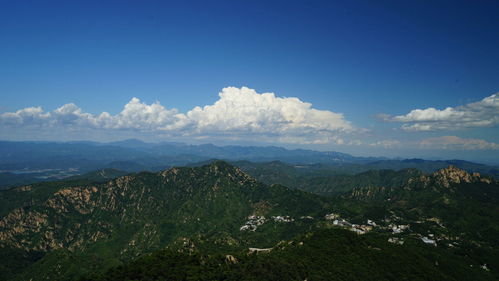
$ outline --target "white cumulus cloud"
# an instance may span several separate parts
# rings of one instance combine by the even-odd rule
[[[239,88],[226,87],[219,94],[219,100],[212,105],[198,106],[185,113],[181,113],[176,109],[167,109],[158,102],[149,105],[142,102],[137,98],[132,98],[124,107],[120,113],[113,115],[107,112],[96,114],[87,113],[73,103],[66,104],[52,111],[46,112],[40,107],[31,107],[12,112],[0,114],[0,126],[14,126],[18,128],[22,126],[59,127],[108,129],[156,132],[173,136],[213,137],[230,139],[252,137],[271,141],[297,143],[333,143],[340,144],[344,141],[339,135],[356,130],[342,114],[313,108],[311,104],[294,97],[278,97],[273,93],[258,93],[254,90],[246,87]]]
[[[163,107],[157,102],[150,105],[140,102],[138,98],[133,98],[125,105],[123,110],[118,114],[112,115],[107,112],[103,112],[98,115],[87,113],[73,103],[66,104],[50,112],[44,112],[41,107],[32,107],[19,110],[15,112],[9,112],[0,114],[0,124],[6,126],[10,125],[19,126],[49,126],[54,127],[63,126],[93,128],[114,129],[158,130],[165,126],[174,124],[182,118],[177,117],[178,113],[176,109],[169,110]]]
[[[45,124],[50,121],[50,117],[51,117],[50,113],[45,113],[41,107],[30,107],[12,112],[7,112],[0,115],[0,120],[1,124],[18,126],[29,125],[27,126],[34,125],[41,125]]]
[[[424,131],[447,130],[452,130],[477,127],[493,127],[499,125],[499,94],[497,93],[476,102],[467,104],[462,106],[454,107],[448,107],[441,110],[433,108],[421,109],[415,109],[404,115],[395,116],[385,115],[381,115],[381,118],[386,121],[399,122],[406,123],[402,125],[402,129],[409,131]]]
[[[328,131],[349,130],[353,129],[350,123],[344,119],[343,115],[329,111],[313,109],[310,103],[303,102],[297,98],[284,98],[276,97],[274,93],[267,93],[259,94],[255,90],[244,87],[241,88],[229,87],[223,89],[219,96],[221,98],[212,105],[208,105],[203,107],[196,107],[187,113],[187,119],[194,123],[199,131],[204,131],[208,132],[213,131],[221,132],[230,131],[244,131],[254,133],[269,132],[282,134],[289,133],[295,133],[301,130],[320,131]]]
[[[173,126],[183,117],[180,117],[177,109],[167,109],[158,102],[149,105],[142,103],[139,99],[134,97],[125,105],[123,110],[118,114],[113,116],[106,112],[101,113],[100,115],[94,118],[94,124],[99,127],[110,129],[127,129],[150,130],[159,130],[169,126]]]

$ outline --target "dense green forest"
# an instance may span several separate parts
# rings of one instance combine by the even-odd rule
[[[472,261],[464,252],[454,252],[427,245],[414,239],[408,241],[403,246],[390,244],[381,234],[369,234],[361,236],[342,229],[327,229],[308,233],[290,241],[284,241],[265,253],[243,253],[234,256],[212,255],[204,255],[198,252],[189,254],[168,250],[163,250],[139,258],[133,262],[115,267],[104,273],[92,275],[80,280],[110,281],[115,280],[494,280],[495,276],[479,267],[469,268]]]
[[[355,176],[330,174],[321,171],[315,176],[326,178],[325,182],[303,180],[298,187],[289,188],[272,182],[268,174],[247,171],[249,166],[236,167],[222,161],[215,161],[203,166],[174,168],[155,173],[143,172],[124,176],[113,170],[89,174],[85,177],[75,177],[70,180],[22,186],[0,192],[0,280],[300,280],[497,280],[499,269],[499,211],[499,187],[494,179],[451,167],[429,174],[413,169],[399,171],[379,170],[362,173]],[[276,182],[293,174],[284,170]],[[266,178],[266,184],[254,178]]]

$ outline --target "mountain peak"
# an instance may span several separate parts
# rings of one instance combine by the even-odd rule
[[[452,165],[451,165],[446,168],[442,169],[441,169],[433,173],[433,176],[436,178],[437,182],[441,183],[444,186],[449,188],[450,184],[469,183],[473,181],[473,176],[464,170],[458,168]]]
[[[239,168],[230,164],[225,161],[221,160],[215,160],[210,163],[199,167],[174,167],[163,171],[158,174],[162,175],[164,178],[169,177],[173,177],[174,180],[179,176],[184,174],[190,177],[197,177],[195,178],[204,177],[226,177],[241,183],[249,181],[256,182],[256,180],[244,172]]]

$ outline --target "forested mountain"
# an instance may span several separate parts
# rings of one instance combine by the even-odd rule
[[[336,186],[349,186],[342,192],[325,197],[276,184],[262,183],[236,167],[222,161],[216,161],[197,167],[172,168],[154,173],[146,172],[134,173],[103,182],[102,175],[117,176],[116,171],[108,171],[70,180],[22,186],[0,192],[0,280],[7,280],[306,280],[429,280],[496,280],[499,276],[499,240],[499,188],[496,180],[451,167],[429,174],[417,170],[389,171],[373,171],[339,181]],[[301,188],[322,194],[315,183]]]
[[[371,170],[355,174],[346,174],[334,169],[329,166],[319,165],[291,165],[276,161],[264,163],[254,163],[246,161],[233,162],[233,163],[252,176],[261,181],[268,184],[280,184],[318,194],[328,196],[337,195],[360,186],[399,186],[409,178],[420,175],[424,172],[414,169],[405,169],[397,171],[391,170]]]
[[[169,245],[195,243],[197,248],[214,248],[223,245],[225,250],[238,250],[250,247],[269,247],[283,239],[290,239],[299,232],[310,228],[314,224],[307,219],[298,219],[302,216],[323,217],[330,203],[326,200],[314,195],[276,185],[268,186],[258,182],[236,168],[224,162],[215,162],[207,166],[195,168],[174,168],[157,173],[141,173],[120,177],[107,183],[85,185],[57,183],[18,187],[1,193],[2,217],[0,221],[0,232],[2,256],[11,253],[16,259],[9,258],[2,262],[4,277],[23,271],[29,276],[47,277],[64,280],[73,275],[104,268]],[[256,224],[261,222],[248,222],[251,215],[258,216],[275,217],[259,228],[264,229],[264,235],[258,235],[251,231],[239,231],[242,226]],[[278,216],[297,218],[290,225],[279,221]],[[13,263],[29,265],[18,272],[6,272],[15,267]],[[63,268],[59,272],[45,269],[47,263]]]

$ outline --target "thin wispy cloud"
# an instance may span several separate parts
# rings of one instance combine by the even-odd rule
[[[440,137],[423,139],[418,144],[421,148],[429,149],[433,149],[456,150],[499,150],[499,144],[481,139],[469,138],[462,138],[455,136],[444,136]]]
[[[456,107],[450,107],[440,110],[432,107],[424,109],[415,109],[404,115],[392,116],[384,114],[380,116],[384,121],[395,122],[399,122],[404,123],[401,128],[407,131],[426,131],[449,130],[456,130],[468,128],[485,127],[493,127],[499,125],[499,94],[496,93],[479,101]]]
[[[396,140],[382,140],[374,142],[368,144],[369,146],[376,147],[382,147],[388,149],[395,148],[399,148],[402,144],[400,141]]]

